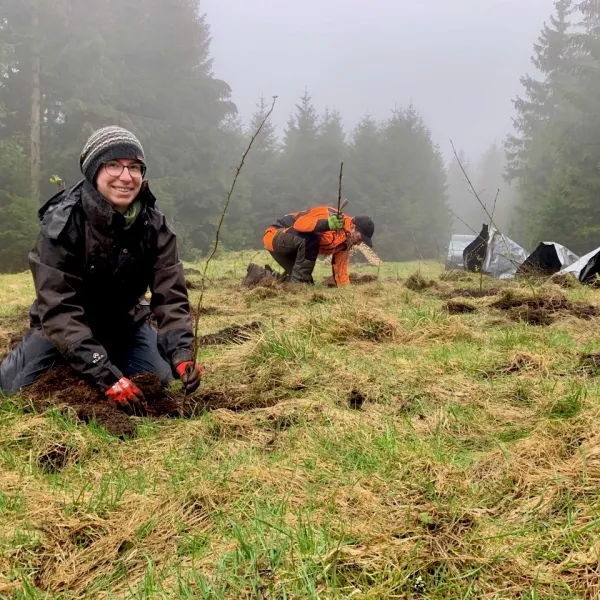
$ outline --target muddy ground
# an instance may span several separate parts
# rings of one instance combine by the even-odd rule
[[[356,285],[362,285],[374,282],[378,280],[377,275],[367,274],[349,273],[349,277],[351,284]],[[325,278],[322,282],[328,287],[336,287],[336,283],[332,275],[331,277]]]
[[[476,307],[470,304],[456,300],[450,300],[442,307],[450,314],[466,314],[476,312]]]
[[[562,316],[573,316],[580,319],[588,320],[600,315],[600,311],[596,306],[580,302],[571,302],[561,294],[545,297],[523,296],[506,289],[499,299],[490,305],[493,308],[508,312],[510,317],[514,320],[527,322],[528,324],[544,326],[550,325]]]
[[[167,391],[162,387],[158,378],[152,374],[141,374],[130,378],[144,394],[143,408],[137,415],[129,416],[106,399],[100,391],[86,383],[70,367],[62,366],[49,371],[33,384],[23,389],[23,396],[31,403],[31,407],[37,412],[43,412],[53,407],[69,413],[78,420],[85,423],[95,421],[115,437],[126,438],[135,437],[138,421],[137,417],[143,416],[151,418],[169,417],[174,418],[192,418],[205,412],[220,409],[227,409],[233,411],[247,410],[266,407],[266,402],[243,396],[239,390],[221,390],[201,389],[186,397],[183,391]]]

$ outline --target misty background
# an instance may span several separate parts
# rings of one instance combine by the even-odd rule
[[[114,123],[135,131],[145,147],[151,188],[177,231],[184,259],[198,259],[211,246],[227,192],[240,157],[277,95],[275,110],[248,157],[225,222],[224,247],[233,250],[260,248],[264,230],[282,214],[320,204],[336,204],[339,163],[345,163],[344,188],[351,215],[368,214],[375,220],[375,249],[385,261],[440,257],[452,233],[476,233],[488,219],[465,183],[464,168],[499,228],[531,251],[541,240],[561,242],[580,254],[600,245],[600,101],[600,6],[596,0],[527,0],[467,0],[406,2],[379,0],[281,2],[277,0],[88,0],[0,0],[0,271],[17,271],[27,268],[27,254],[38,232],[37,209],[51,196],[79,181],[78,156],[88,136],[99,127]],[[458,158],[451,152],[450,139],[455,142]]]
[[[450,139],[470,156],[477,157],[484,153],[492,142],[502,143],[510,129],[514,111],[511,100],[521,91],[520,76],[532,70],[530,61],[534,42],[553,9],[553,0],[355,0],[305,0],[300,3],[277,0],[205,0],[202,4],[211,26],[215,74],[231,84],[234,99],[244,119],[248,120],[254,110],[258,96],[279,94],[279,104],[275,121],[281,131],[299,96],[308,88],[318,109],[335,108],[343,115],[345,126],[352,128],[366,112],[378,120],[388,118],[393,106],[415,105],[432,131],[434,141],[439,144],[446,161],[451,159]]]

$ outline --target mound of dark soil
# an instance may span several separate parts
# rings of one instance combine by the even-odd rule
[[[249,340],[251,336],[249,334],[260,329],[260,323],[255,321],[247,325],[228,327],[223,329],[216,333],[204,335],[199,337],[198,342],[200,346],[217,345],[223,345],[231,343],[239,344]]]
[[[543,309],[553,311],[568,309],[571,307],[571,303],[563,296],[541,297],[537,297],[518,295],[507,289],[502,295],[500,299],[492,303],[491,307],[501,310],[508,310],[523,307],[528,307],[538,309]]]
[[[554,322],[560,315],[571,315],[577,318],[589,320],[600,315],[600,310],[595,306],[583,303],[573,303],[561,294],[553,296],[545,296],[535,297],[516,294],[510,290],[506,290],[500,299],[492,303],[490,307],[509,312],[512,320],[523,321],[535,325],[547,326]]]
[[[137,419],[126,414],[106,399],[102,393],[82,380],[70,367],[62,366],[51,370],[40,377],[34,384],[23,389],[23,396],[30,401],[35,410],[41,413],[52,407],[71,413],[78,420],[85,423],[95,421],[102,426],[112,435],[122,439],[134,437],[137,431]],[[145,416],[151,418],[168,417],[181,418],[193,418],[205,412],[220,409],[239,411],[270,407],[278,403],[278,398],[269,398],[262,394],[255,396],[242,394],[238,391],[220,391],[200,388],[197,392],[186,397],[183,392],[168,392],[162,387],[158,378],[154,374],[146,373],[130,378],[144,393],[143,407],[135,416]],[[73,460],[73,449],[58,444],[51,447],[38,458],[38,467],[47,472],[55,472]]]
[[[193,290],[198,289],[198,284],[186,279],[185,283],[188,290]]]
[[[520,306],[513,308],[510,312],[510,317],[515,321],[527,323],[531,325],[542,326],[549,326],[556,320],[555,313],[543,307]]]
[[[263,267],[255,263],[251,262],[248,266],[246,275],[242,281],[242,286],[251,288],[258,286],[271,286],[283,283],[286,279],[285,274],[280,274],[277,272],[268,264]]]
[[[194,268],[184,268],[183,273],[184,271],[184,275],[188,276],[192,275],[196,275],[201,276],[202,274],[203,273],[199,270]]]
[[[87,423],[95,420],[115,437],[126,438],[134,436],[136,432],[136,424],[129,416],[122,412],[109,402],[99,390],[93,388],[80,378],[70,367],[62,366],[50,370],[39,378],[34,384],[23,389],[23,394],[32,404],[37,412],[42,412],[53,406],[72,412],[79,421]]]
[[[187,418],[193,418],[203,413],[221,409],[228,410],[234,412],[239,412],[262,408],[268,408],[278,404],[279,399],[260,394],[254,396],[250,395],[243,395],[235,391],[229,391],[225,392],[216,390],[201,389],[183,401],[181,408],[181,416]]]
[[[581,285],[576,277],[569,273],[559,273],[552,276],[550,281],[555,284],[561,287],[566,288],[575,288]]]
[[[378,280],[377,275],[367,274],[349,273],[349,277],[351,285],[362,285],[366,284],[371,283]],[[337,287],[333,276],[323,279],[323,283],[328,287]]]
[[[407,288],[413,291],[421,291],[436,286],[435,281],[431,280],[427,280],[420,272],[416,272],[409,276],[405,284]]]
[[[450,300],[444,305],[444,309],[450,314],[459,314],[472,313],[477,311],[476,307],[470,304],[455,300]]]
[[[351,284],[360,285],[374,282],[378,280],[378,276],[371,274],[362,274],[350,273],[349,276]]]

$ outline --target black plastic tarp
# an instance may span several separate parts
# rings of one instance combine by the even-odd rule
[[[518,269],[518,273],[537,273],[550,276],[574,264],[580,258],[567,248],[554,242],[541,242],[531,254]]]
[[[514,278],[518,267],[528,258],[528,253],[516,243],[502,234],[493,227],[484,224],[481,231],[476,240],[467,246],[463,254],[465,270],[487,274],[500,279],[509,279]]]
[[[600,274],[600,248],[598,248],[585,255],[571,265],[563,269],[562,272],[570,273],[577,277],[581,283],[589,283],[593,281],[595,282]]]

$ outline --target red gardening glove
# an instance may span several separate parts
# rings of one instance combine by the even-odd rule
[[[202,370],[201,366],[191,361],[185,361],[176,365],[176,371],[183,383],[187,394],[193,392],[199,387],[202,374]]]
[[[133,414],[136,408],[139,409],[143,409],[140,403],[144,398],[143,394],[139,388],[128,379],[124,377],[120,377],[122,378],[104,393],[110,401],[114,402],[116,406],[129,414]]]

